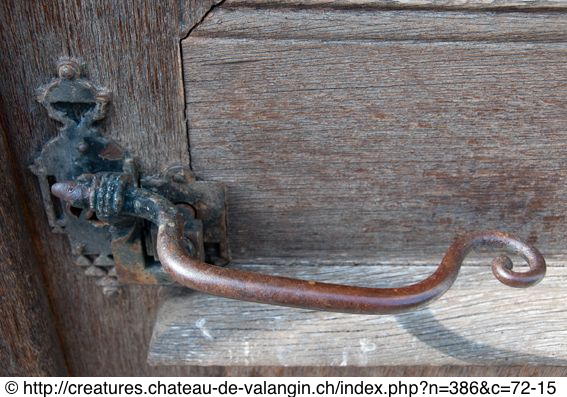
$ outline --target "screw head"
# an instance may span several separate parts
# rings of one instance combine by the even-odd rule
[[[58,73],[59,77],[70,80],[79,77],[80,73],[80,69],[79,64],[75,61],[71,60],[67,60],[61,62],[58,66]]]

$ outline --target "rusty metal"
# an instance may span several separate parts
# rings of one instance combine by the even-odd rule
[[[203,241],[195,248],[204,250],[201,254],[206,260],[218,265],[224,265],[230,261],[227,235],[226,192],[225,187],[222,183],[211,181],[204,181],[196,180],[191,170],[187,166],[176,165],[168,168],[159,176],[143,176],[140,181],[141,187],[164,197],[171,202],[175,203],[179,210],[188,217],[193,217],[195,222],[201,222],[202,236],[199,238]],[[157,227],[154,234],[157,235]],[[155,247],[155,241],[151,246]]]
[[[157,242],[157,253],[164,269],[174,280],[185,286],[207,293],[224,297],[261,303],[352,313],[387,314],[408,311],[429,303],[444,294],[454,282],[464,259],[473,248],[483,246],[501,249],[525,258],[530,270],[522,272],[512,271],[512,261],[506,256],[499,256],[492,263],[492,270],[498,280],[511,287],[528,287],[540,281],[545,276],[545,260],[536,248],[508,234],[496,231],[470,233],[455,240],[448,250],[436,271],[426,279],[417,283],[397,288],[369,288],[325,283],[268,275],[211,265],[191,255],[183,235],[184,220],[179,209],[161,195],[135,186],[131,179],[119,173],[87,174],[75,181],[54,184],[52,193],[73,206],[96,211],[98,216],[107,222],[118,223],[129,217],[140,217],[158,225]]]
[[[192,256],[219,265],[223,265],[229,262],[226,222],[225,186],[216,182],[197,181],[187,166],[172,166],[159,175],[141,177],[139,181],[140,187],[163,197],[174,204],[184,222],[183,236]],[[119,282],[126,284],[171,284],[172,280],[160,264],[156,249],[157,239],[157,227],[150,222],[132,223],[124,222],[116,223],[112,229],[112,247]]]
[[[119,208],[121,197],[120,191],[112,192],[98,207],[87,210],[62,202],[51,194],[51,186],[60,181],[80,179],[81,175],[103,172],[118,173],[133,186],[141,187],[165,197],[178,206],[180,216],[185,217],[183,236],[193,256],[221,265],[229,261],[226,227],[225,187],[220,183],[198,181],[187,167],[173,165],[159,175],[140,177],[133,158],[114,141],[101,134],[98,122],[104,118],[110,98],[109,92],[97,86],[82,76],[79,61],[72,59],[62,59],[58,65],[58,77],[39,89],[37,100],[47,109],[49,116],[62,124],[58,134],[46,144],[30,169],[37,175],[49,223],[55,232],[65,233],[69,239],[79,267],[83,268],[86,275],[95,278],[105,294],[112,295],[117,293],[121,284],[137,283],[146,284],[165,284],[173,282],[159,263],[156,252],[157,227],[139,218],[129,217],[113,222],[104,222],[106,206]]]
[[[77,178],[82,174],[89,172],[109,171],[128,172],[128,168],[133,166],[132,158],[114,142],[100,135],[96,123],[104,117],[110,96],[108,92],[82,77],[79,63],[72,59],[63,59],[58,66],[58,77],[39,89],[37,99],[47,110],[49,116],[61,124],[60,133],[46,144],[30,169],[35,173],[38,178],[43,200],[49,223],[55,232],[64,233],[68,236],[76,258],[76,264],[84,269],[86,275],[95,278],[105,294],[112,295],[119,291],[112,256],[110,226],[96,219],[92,212],[66,206],[51,196],[50,187],[54,182]]]

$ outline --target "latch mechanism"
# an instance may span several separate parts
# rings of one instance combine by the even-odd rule
[[[114,141],[101,135],[97,123],[104,118],[109,97],[109,93],[81,77],[79,63],[73,60],[63,60],[58,67],[59,77],[39,90],[38,100],[47,110],[50,117],[62,123],[58,136],[47,143],[30,169],[38,176],[44,204],[49,223],[55,232],[67,234],[78,266],[84,267],[86,275],[96,278],[106,294],[111,295],[117,292],[120,284],[140,283],[145,284],[163,284],[172,282],[170,277],[163,271],[156,253],[156,241],[157,227],[148,221],[132,217],[117,223],[103,222],[100,214],[95,211],[72,206],[51,194],[51,187],[58,182],[76,180],[83,175],[94,175],[102,173],[120,174],[136,186],[158,194],[174,203],[185,220],[184,233],[187,249],[196,257],[221,266],[229,261],[226,227],[225,187],[220,183],[197,181],[189,168],[182,166],[171,166],[158,176],[140,176],[133,158]]]
[[[521,256],[530,268],[525,272],[512,271],[512,261],[506,256],[499,256],[492,263],[493,273],[500,282],[513,287],[528,287],[540,281],[545,276],[545,260],[536,248],[508,234],[496,231],[473,232],[456,239],[449,248],[435,272],[427,278],[414,284],[391,288],[373,288],[324,283],[256,273],[220,266],[229,260],[226,233],[225,193],[222,184],[197,181],[185,167],[174,167],[155,177],[139,177],[133,159],[114,142],[100,135],[96,123],[104,114],[109,95],[80,76],[78,63],[66,60],[59,67],[59,77],[41,91],[39,100],[47,109],[50,116],[63,123],[59,136],[47,144],[32,169],[39,177],[49,221],[55,230],[67,233],[78,256],[77,263],[87,268],[86,273],[98,276],[105,292],[110,294],[116,292],[119,283],[166,283],[174,281],[190,288],[214,295],[255,302],[333,311],[374,314],[387,314],[412,310],[436,299],[451,287],[467,254],[477,246],[490,246]]]

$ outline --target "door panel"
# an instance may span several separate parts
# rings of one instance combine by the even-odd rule
[[[183,42],[190,141],[193,167],[200,177],[228,183],[230,244],[234,260],[276,263],[289,261],[389,263],[436,262],[456,234],[477,229],[500,229],[512,231],[545,248],[548,257],[565,255],[564,238],[566,232],[563,172],[566,164],[567,74],[566,15],[555,13],[516,13],[344,10],[246,8],[227,3],[216,9]]]
[[[196,293],[181,293],[168,299],[160,310],[150,349],[150,361],[157,364],[242,365],[365,365],[530,364],[565,365],[566,356],[557,353],[566,319],[562,312],[565,255],[564,188],[567,68],[563,65],[567,52],[567,14],[546,11],[410,10],[380,3],[318,4],[226,1],[212,11],[182,42],[192,167],[202,179],[223,181],[228,187],[229,241],[234,265],[259,272],[368,286],[397,286],[423,279],[432,271],[455,236],[469,230],[495,228],[517,233],[542,249],[550,266],[547,279],[530,290],[512,290],[492,279],[485,255],[468,260],[454,288],[423,311],[393,316],[358,316],[283,308],[225,300]]]
[[[10,152],[20,188],[28,205],[26,215],[29,222],[20,236],[29,235],[34,247],[26,252],[37,259],[43,278],[33,269],[25,269],[37,281],[42,279],[54,317],[52,326],[46,318],[46,329],[56,328],[69,373],[76,375],[242,375],[345,374],[392,375],[493,374],[497,375],[518,374],[518,369],[501,367],[479,369],[472,367],[394,367],[355,369],[306,369],[215,367],[203,368],[179,366],[153,367],[146,363],[149,341],[160,299],[159,289],[145,286],[124,287],[121,295],[114,299],[105,298],[100,289],[74,265],[67,242],[62,236],[52,234],[47,224],[36,180],[27,169],[43,144],[56,133],[56,126],[34,100],[34,89],[55,75],[55,63],[60,56],[80,57],[85,63],[89,78],[112,91],[110,112],[105,122],[105,132],[139,158],[144,172],[154,173],[174,162],[189,163],[189,137],[195,159],[193,165],[202,177],[229,181],[235,204],[231,209],[235,216],[259,216],[259,227],[265,227],[266,215],[257,210],[265,206],[266,195],[259,189],[256,204],[243,204],[248,198],[246,189],[255,188],[258,179],[245,166],[241,173],[225,173],[224,168],[238,164],[237,158],[228,156],[226,166],[205,166],[205,157],[206,141],[216,144],[212,131],[198,133],[190,128],[188,138],[184,111],[190,118],[194,117],[193,106],[202,111],[191,92],[193,80],[202,82],[207,78],[214,82],[227,81],[224,75],[197,76],[195,71],[182,69],[181,54],[187,60],[202,58],[217,64],[219,60],[211,54],[206,58],[206,49],[189,48],[200,40],[212,40],[208,51],[224,51],[227,56],[234,57],[229,45],[223,49],[218,44],[237,40],[221,32],[216,42],[206,29],[208,21],[227,6],[239,3],[227,1],[213,9],[213,1],[189,0],[185,2],[135,2],[117,1],[103,4],[95,1],[75,2],[60,0],[47,5],[31,2],[8,1],[0,4],[0,22],[5,29],[0,48],[5,55],[0,62],[0,90],[4,99],[1,111],[6,134],[6,146]],[[348,253],[341,261],[353,257],[343,243],[328,242],[329,227],[346,228],[335,222],[339,220],[353,221],[331,212],[331,218],[321,220],[325,236],[309,237],[309,230],[300,231],[300,236],[307,236],[305,245],[267,252],[274,244],[268,239],[245,243],[244,238],[252,237],[251,226],[242,225],[244,232],[240,231],[237,218],[232,218],[233,250],[238,258],[282,255],[279,259],[287,261],[283,253],[292,251],[313,259],[327,247],[335,254]],[[557,13],[555,23],[550,17],[544,21],[550,25],[548,31],[526,16],[524,26],[517,22],[506,41],[537,41],[536,45],[561,48],[559,23],[562,14]],[[348,21],[351,5],[359,3],[362,9],[401,8],[395,2],[356,2],[344,1],[335,7],[344,9],[336,23],[344,19],[342,33],[348,36],[355,24]],[[384,249],[374,240],[376,232],[353,228],[345,232],[347,239],[360,248],[365,240],[371,243],[360,258],[371,258],[368,249]],[[470,2],[465,4],[449,1],[444,3],[451,9],[462,9],[500,7],[502,3]],[[330,183],[343,178],[327,173],[335,169],[350,178],[351,173],[335,165],[329,170],[323,165],[313,168]],[[543,367],[536,369],[524,368],[522,374],[558,375],[565,371],[559,368]],[[221,97],[211,88],[211,99],[218,103],[207,111],[212,118],[224,106],[234,107],[228,97],[226,103],[219,103]],[[554,7],[562,3],[552,1],[530,2],[517,1],[512,4],[528,8]],[[248,1],[240,11],[247,20],[266,6]],[[37,367],[42,371],[48,367],[56,373],[62,368],[61,357],[54,356]],[[375,174],[368,172],[365,183],[358,181],[362,195],[372,193]],[[261,160],[271,155],[269,144],[264,145],[251,159],[262,166]],[[494,23],[475,35],[475,40],[487,30],[495,37],[506,33]],[[297,231],[286,225],[284,245],[288,247],[297,237]],[[268,163],[266,170],[270,178],[290,177]],[[316,222],[319,215],[308,215],[311,204],[295,203],[311,221]],[[315,181],[316,190],[325,187],[315,175],[303,180],[305,184]],[[12,200],[9,204],[2,203],[2,211],[17,212]],[[258,116],[271,109],[268,103],[257,105]],[[309,9],[325,9],[324,2],[309,2]],[[301,225],[304,218],[290,216],[292,226]],[[530,61],[532,66],[552,67],[543,61]],[[285,36],[270,38],[280,48]],[[290,139],[289,155],[298,153]],[[534,79],[532,85],[542,91],[545,87]],[[433,37],[438,26],[423,32]],[[42,312],[46,312],[46,297],[41,297]],[[258,124],[250,137],[258,136],[261,128]],[[2,278],[4,288],[17,288]],[[294,3],[281,1],[282,11]],[[553,199],[560,189],[543,195]],[[363,199],[357,198],[354,208],[363,206]],[[278,220],[288,222],[284,212],[280,212]],[[358,148],[353,138],[349,144],[352,151]],[[319,134],[317,139],[310,144],[315,145],[326,136]],[[530,221],[530,215],[520,214],[515,218],[518,222],[522,216]],[[403,43],[408,59],[415,58]],[[344,138],[335,127],[336,140]],[[431,4],[420,2],[419,7],[431,8]],[[329,128],[329,123],[319,114],[324,126]],[[325,205],[320,213],[324,217],[328,216]],[[267,232],[275,232],[274,225],[268,225]],[[194,95],[206,96],[203,88]],[[292,132],[289,138],[300,137],[297,132]],[[341,147],[336,141],[332,146],[338,151]],[[338,200],[330,208],[337,212]],[[526,74],[530,65],[519,68]],[[454,40],[457,33],[449,33],[449,39]],[[333,74],[322,76],[321,84]],[[317,29],[325,31],[323,20]],[[549,171],[538,165],[535,171]],[[470,174],[465,170],[454,178]],[[305,176],[296,169],[292,175]],[[412,7],[411,3],[405,2],[402,8]],[[365,40],[386,38],[368,36]],[[370,122],[363,122],[368,133]],[[553,228],[559,229],[555,222],[549,221]],[[409,142],[407,137],[400,136],[402,142]],[[242,183],[229,178],[241,177]],[[315,68],[323,67],[312,60]],[[21,244],[10,240],[7,245]],[[371,26],[368,35],[376,31]],[[3,373],[12,367],[2,367]],[[185,95],[189,98],[186,110]],[[415,129],[429,128],[416,125]],[[268,124],[267,133],[273,133]],[[422,133],[423,141],[429,135]],[[216,158],[219,164],[226,160]],[[328,33],[340,34],[332,29]]]

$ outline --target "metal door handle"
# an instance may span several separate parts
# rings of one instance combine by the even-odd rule
[[[499,256],[492,262],[492,269],[497,279],[511,287],[526,287],[538,283],[545,275],[545,261],[537,249],[505,233],[493,231],[471,233],[456,239],[433,274],[421,282],[397,288],[365,288],[280,277],[215,266],[229,259],[226,237],[224,188],[214,183],[197,181],[178,167],[171,168],[159,177],[138,177],[134,159],[115,142],[101,135],[96,121],[103,119],[109,98],[108,93],[81,76],[79,62],[65,58],[59,65],[59,76],[41,89],[38,97],[50,116],[63,124],[58,136],[47,143],[31,168],[38,177],[49,221],[55,231],[66,232],[78,257],[76,263],[86,269],[85,274],[96,277],[107,295],[115,294],[121,282],[153,284],[166,283],[173,280],[193,289],[225,297],[256,302],[342,312],[384,314],[411,310],[438,298],[451,287],[468,252],[475,247],[483,245],[500,248],[524,258],[530,267],[527,272],[514,272],[509,257]],[[142,226],[139,217],[157,224],[157,233]],[[51,199],[50,191],[69,204],[64,208]],[[162,266],[154,262],[156,250]],[[215,265],[206,263],[207,256]]]
[[[369,288],[317,282],[262,274],[212,265],[192,257],[184,246],[183,219],[175,205],[163,197],[147,190],[138,188],[129,175],[118,173],[101,173],[92,175],[84,175],[76,181],[53,184],[52,193],[73,206],[95,211],[98,217],[109,222],[119,222],[122,216],[141,217],[158,225],[157,252],[163,267],[175,281],[190,288],[218,296],[248,301],[330,311],[375,314],[388,314],[408,311],[428,303],[444,294],[454,282],[464,259],[471,249],[480,246],[500,248],[524,258],[528,262],[529,270],[525,272],[512,271],[512,261],[506,256],[499,256],[492,263],[493,274],[503,283],[513,287],[526,287],[536,284],[544,277],[546,267],[544,258],[536,248],[508,234],[496,231],[470,233],[455,240],[446,253],[436,271],[423,281],[402,287],[390,288]]]

